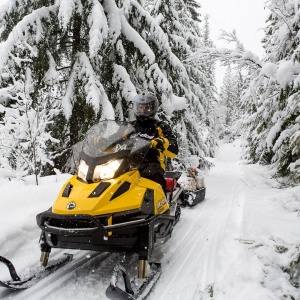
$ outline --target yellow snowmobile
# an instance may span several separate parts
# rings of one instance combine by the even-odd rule
[[[74,146],[72,163],[78,172],[65,183],[52,207],[48,210],[37,215],[37,224],[42,229],[40,241],[42,265],[46,267],[43,275],[35,274],[29,278],[23,280],[22,276],[18,276],[11,262],[5,258],[0,256],[0,262],[6,264],[12,277],[12,281],[0,281],[0,286],[13,289],[21,289],[30,287],[38,278],[42,278],[68,263],[72,260],[72,255],[68,255],[51,265],[47,266],[50,252],[52,248],[75,249],[110,252],[124,252],[137,253],[139,257],[138,270],[139,285],[132,285],[125,269],[119,265],[115,267],[110,284],[106,292],[107,297],[111,299],[143,299],[160,276],[161,268],[160,263],[147,263],[154,248],[165,243],[171,236],[174,226],[180,218],[180,205],[194,206],[205,198],[205,186],[193,171],[180,183],[181,172],[167,172],[167,194],[159,184],[148,179],[141,177],[138,168],[146,155],[151,143],[147,136],[139,136],[131,124],[118,122],[110,120],[101,122],[90,129],[87,133],[85,139]],[[125,290],[121,289],[118,284],[119,277],[123,278]]]
[[[138,168],[150,147],[150,141],[138,135],[130,124],[113,121],[103,121],[89,129],[85,139],[75,147],[74,156],[75,165],[78,165],[78,173],[69,179],[62,188],[52,208],[38,215],[37,222],[42,231],[41,238],[41,263],[46,266],[51,248],[57,248],[90,250],[110,252],[135,252],[139,254],[138,271],[139,278],[147,278],[147,262],[153,248],[166,242],[171,236],[173,228],[180,216],[180,208],[177,200],[182,192],[181,188],[174,183],[179,175],[178,171],[173,173],[173,188],[167,196],[159,184],[148,179],[141,177]],[[111,285],[108,294],[123,293],[117,287]],[[152,274],[160,272],[160,264],[154,264],[151,269],[157,269]],[[126,275],[119,267],[118,271],[122,272]]]

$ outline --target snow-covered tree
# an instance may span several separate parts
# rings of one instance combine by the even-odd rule
[[[242,73],[240,69],[229,65],[226,70],[221,88],[220,95],[220,102],[222,109],[223,114],[221,115],[222,129],[220,132],[220,137],[223,138],[225,137],[229,140],[233,140],[236,136],[240,135],[240,118],[242,113],[241,104],[241,99],[242,93],[244,89],[244,79]]]
[[[224,108],[224,118],[223,122],[227,127],[231,125],[235,119],[235,110],[237,103],[236,86],[236,84],[234,80],[234,76],[232,71],[231,66],[228,66],[225,73],[222,86],[221,87],[221,94],[220,92],[221,103]]]
[[[223,122],[226,126],[230,126],[234,123],[233,122],[237,120],[238,116],[238,112],[240,93],[239,87],[240,81],[236,80],[239,78],[237,78],[238,74],[235,74],[234,70],[229,65],[226,70],[221,88],[220,96],[221,102],[225,109],[225,113]]]
[[[220,110],[220,106],[217,100],[217,92],[215,84],[215,63],[213,59],[208,59],[203,61],[200,65],[202,71],[205,75],[207,79],[202,86],[204,97],[206,99],[205,103],[205,107],[206,117],[205,123],[207,127],[207,132],[205,142],[208,146],[209,152],[209,156],[214,156],[217,145],[217,140],[219,133],[221,129],[220,116],[219,114]],[[202,30],[203,31],[202,38],[204,47],[209,47],[213,48],[215,47],[212,40],[211,41],[210,32],[209,15],[204,15],[204,22]],[[195,51],[199,51],[196,48]]]
[[[190,13],[191,17],[194,21],[200,22],[202,21],[201,18],[200,11],[201,5],[195,0],[186,0],[185,2]]]
[[[172,51],[176,56],[175,66],[170,65],[164,63],[165,59],[162,55],[162,65],[165,64],[164,72],[168,77],[178,96],[184,96],[187,101],[186,109],[180,113],[175,113],[174,118],[175,122],[179,125],[178,131],[182,152],[179,156],[186,157],[188,153],[200,156],[213,154],[213,150],[215,147],[214,136],[209,134],[211,131],[206,124],[208,103],[207,94],[212,93],[214,89],[213,74],[207,71],[207,64],[200,64],[190,61],[186,61],[186,57],[192,52],[194,52],[200,47],[204,47],[203,39],[201,35],[201,29],[198,22],[194,20],[190,10],[192,4],[181,0],[170,0],[168,1],[154,1],[154,5],[151,12],[156,18],[164,32],[167,35]],[[206,138],[210,136],[211,140]]]
[[[30,174],[35,176],[36,182],[38,185],[38,177],[46,170],[49,165],[53,167],[53,156],[47,145],[59,142],[51,136],[50,132],[45,129],[53,122],[57,114],[56,110],[50,108],[51,99],[44,98],[50,94],[42,94],[37,97],[38,101],[34,101],[32,95],[34,91],[34,85],[32,81],[31,72],[30,68],[27,68],[24,80],[20,80],[13,82],[13,88],[16,89],[15,96],[9,99],[11,104],[8,108],[0,103],[0,110],[3,114],[3,118],[0,124],[0,132],[1,136],[0,147],[0,153],[5,159],[1,164],[3,169],[15,171],[15,176],[19,177]]]
[[[185,48],[184,56],[193,47],[198,46],[198,37],[195,33],[195,23],[192,18],[187,18],[183,15],[174,21],[175,26],[184,28],[188,43],[182,43],[182,39],[176,37],[172,42],[161,26],[161,19],[152,16],[142,5],[144,1],[128,0],[62,0],[52,1],[12,0],[7,3],[6,10],[1,14],[0,25],[0,50],[2,54],[0,64],[1,75],[0,86],[0,97],[8,91],[9,95],[1,100],[4,106],[11,107],[15,91],[11,87],[22,75],[26,66],[30,67],[34,84],[33,103],[39,101],[40,91],[52,86],[55,90],[55,107],[57,115],[53,124],[47,126],[46,130],[59,140],[57,147],[49,146],[54,152],[54,163],[57,168],[62,168],[68,156],[67,150],[82,137],[87,129],[100,119],[131,119],[129,105],[137,91],[148,90],[155,92],[161,101],[161,117],[171,119],[180,111],[194,112],[189,122],[192,126],[188,129],[189,137],[187,143],[194,153],[202,156],[206,147],[197,123],[204,113],[202,102],[204,101],[199,80],[205,77],[195,64],[188,70],[176,53],[175,42],[180,48],[183,44]],[[181,133],[182,118],[174,122],[174,128]],[[182,4],[188,17],[190,11],[183,2],[177,1]],[[181,23],[192,25],[189,31]]]
[[[238,40],[234,32],[230,34],[224,32],[222,37],[231,42],[236,42],[236,49],[200,49],[197,56],[191,57],[203,60],[208,57],[218,59],[224,62],[237,64],[242,68],[252,69],[248,89],[243,93],[242,104],[247,113],[243,118],[246,129],[246,136],[248,143],[248,157],[251,161],[269,164],[273,167],[274,176],[285,177],[296,182],[300,182],[300,149],[299,98],[300,76],[299,18],[300,6],[299,1],[287,0],[270,0],[265,3],[270,11],[268,22],[265,31],[264,45],[267,56],[261,61],[251,52],[245,50],[243,46]]]
[[[56,101],[60,101],[59,113],[52,128],[53,135],[60,140],[60,144],[57,148],[55,163],[57,167],[61,168],[65,161],[65,157],[60,157],[59,153],[78,141],[86,130],[96,120],[101,107],[101,115],[107,117],[115,116],[110,103],[107,99],[98,77],[95,73],[87,56],[89,50],[95,55],[92,51],[99,46],[96,42],[89,48],[88,41],[83,39],[90,33],[91,40],[98,40],[96,31],[102,29],[90,18],[83,18],[84,13],[92,16],[93,9],[97,9],[97,3],[89,5],[86,11],[82,11],[82,5],[78,2],[64,0],[60,1],[11,1],[7,3],[7,8],[1,22],[1,55],[0,67],[2,71],[8,69],[1,81],[1,88],[5,90],[11,82],[17,82],[24,72],[25,66],[29,65],[32,72],[32,78],[34,83],[33,104],[43,99],[39,99],[41,90],[46,91],[46,86],[56,84]],[[84,27],[82,23],[82,17],[89,26]],[[5,105],[10,106],[10,100]],[[92,28],[89,32],[87,27]]]
[[[260,159],[263,153],[265,159],[274,166],[279,176],[286,176],[296,181],[300,182],[300,120],[299,98],[300,74],[300,58],[299,53],[300,49],[299,45],[300,40],[299,36],[300,30],[299,23],[300,3],[297,1],[278,1],[273,0],[267,2],[267,6],[270,11],[268,22],[265,32],[264,45],[266,52],[266,61],[261,71],[262,79],[258,86],[261,91],[261,100],[258,104],[258,110],[257,117],[263,116],[258,119],[258,133],[264,132],[264,141],[257,144],[256,159]]]

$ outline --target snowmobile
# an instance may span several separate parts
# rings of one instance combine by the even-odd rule
[[[157,262],[152,263],[148,262],[153,249],[167,242],[170,238],[174,227],[180,217],[180,207],[179,202],[187,204],[192,203],[185,199],[194,193],[193,204],[204,199],[206,187],[202,187],[201,192],[185,190],[178,182],[182,172],[167,172],[167,192],[164,191],[160,184],[140,176],[138,169],[150,147],[151,141],[144,136],[139,135],[131,124],[112,121],[102,121],[91,128],[87,133],[85,139],[77,144],[73,150],[73,164],[78,171],[65,183],[52,207],[48,210],[37,215],[37,223],[42,231],[40,239],[42,266],[47,266],[51,248],[74,249],[110,252],[126,252],[138,254],[138,271],[139,285],[132,286],[132,282],[129,278],[125,269],[119,265],[115,267],[110,284],[106,292],[108,299],[143,299],[160,276],[161,272],[161,265]],[[7,287],[18,279],[12,271],[13,281],[9,283]],[[117,283],[121,277],[125,291]]]

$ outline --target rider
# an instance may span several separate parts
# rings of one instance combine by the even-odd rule
[[[133,112],[136,118],[132,123],[137,134],[144,138],[151,140],[151,147],[139,169],[141,176],[150,179],[160,184],[165,192],[166,190],[166,182],[164,177],[164,173],[166,168],[165,161],[166,157],[173,158],[178,154],[178,147],[176,138],[173,133],[171,127],[166,123],[155,118],[155,117],[159,104],[157,97],[153,94],[149,92],[144,92],[135,96],[133,103]]]

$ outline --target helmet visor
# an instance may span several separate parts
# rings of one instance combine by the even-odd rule
[[[156,112],[158,107],[158,102],[156,97],[151,95],[141,95],[143,96],[138,95],[134,100],[133,105],[133,111],[136,116],[143,116],[147,117],[150,116],[155,115]]]
[[[142,104],[138,103],[137,105],[136,103],[136,109],[137,113],[143,115],[147,115],[151,114],[152,110],[153,112],[153,108],[151,104],[151,103]]]

